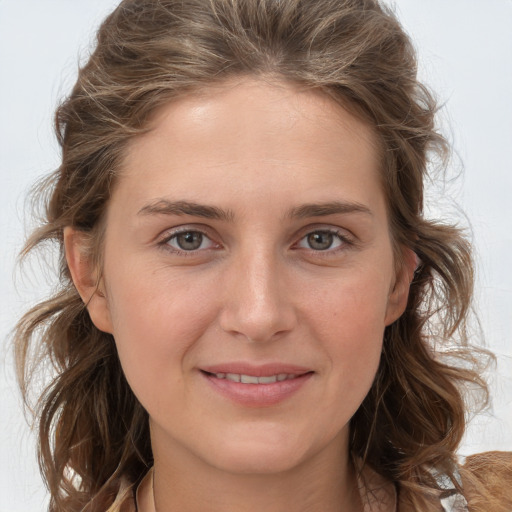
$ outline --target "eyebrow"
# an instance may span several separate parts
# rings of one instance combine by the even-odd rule
[[[288,215],[291,218],[300,218],[319,217],[340,214],[344,214],[361,213],[373,216],[372,212],[369,208],[362,204],[355,202],[331,201],[333,202],[319,203],[305,204],[291,209]]]
[[[160,199],[152,203],[146,205],[138,211],[138,215],[187,215],[230,222],[234,220],[235,214],[230,210],[225,210],[221,208],[187,201],[172,201],[165,199]],[[296,218],[301,219],[305,218],[329,216],[329,215],[342,214],[362,213],[372,216],[373,214],[369,208],[359,203],[353,202],[331,201],[333,202],[306,204],[292,208],[287,215],[290,218]]]
[[[186,201],[171,201],[164,199],[160,199],[143,207],[139,210],[138,215],[187,215],[211,219],[227,221],[231,221],[235,218],[233,212],[229,210],[224,210],[220,208]]]

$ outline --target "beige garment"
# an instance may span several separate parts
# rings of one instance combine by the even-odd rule
[[[465,465],[461,470],[463,487],[472,511],[494,512],[496,510],[512,512],[512,452],[489,452],[468,457]],[[359,481],[360,491],[365,512],[396,512],[397,498],[395,486],[366,466]],[[466,512],[468,508],[465,499],[459,494],[449,491],[449,481],[442,496],[432,503],[432,510],[438,512]],[[140,484],[137,493],[138,512],[155,512],[152,489],[153,485],[153,470],[151,469]],[[120,491],[115,503],[107,512],[137,512],[131,486],[125,485]],[[499,504],[498,508],[491,509],[488,505],[492,499]],[[408,512],[404,504],[399,503],[399,512]]]

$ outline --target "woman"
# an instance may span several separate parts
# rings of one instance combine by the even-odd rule
[[[295,510],[509,510],[503,485],[493,489],[486,473],[471,468],[489,466],[490,457],[471,459],[468,468],[458,468],[454,455],[464,430],[463,386],[468,383],[485,388],[467,344],[465,327],[472,286],[470,248],[458,229],[423,219],[423,183],[429,158],[446,154],[446,142],[434,129],[435,102],[416,78],[414,51],[396,19],[374,0],[123,1],[99,30],[97,48],[81,72],[72,93],[57,112],[57,129],[63,151],[62,165],[40,192],[49,196],[46,221],[28,242],[26,252],[51,239],[62,247],[62,283],[57,295],[29,312],[18,325],[17,344],[22,388],[27,390],[33,344],[56,365],[57,375],[40,400],[40,456],[53,511],[104,510]],[[495,455],[492,470],[501,482],[508,458]]]

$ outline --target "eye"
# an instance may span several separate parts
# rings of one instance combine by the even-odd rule
[[[204,249],[208,249],[214,247],[215,243],[203,233],[199,231],[189,230],[175,233],[162,242],[176,251],[187,252],[196,251]]]
[[[325,251],[339,248],[341,245],[348,243],[345,237],[334,231],[326,230],[317,230],[309,233],[300,240],[298,244],[298,247],[309,249],[316,251]]]

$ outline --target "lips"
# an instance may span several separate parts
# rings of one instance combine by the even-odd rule
[[[299,391],[305,383],[309,381],[314,372],[307,368],[294,365],[270,364],[257,366],[240,363],[225,364],[201,368],[201,374],[215,391],[224,397],[229,399],[239,405],[250,407],[267,407],[284,401]]]

